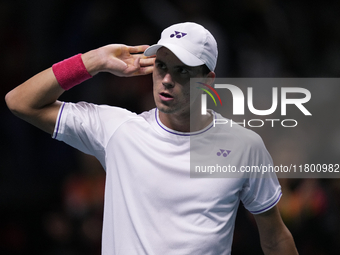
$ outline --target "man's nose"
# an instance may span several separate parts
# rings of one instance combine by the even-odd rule
[[[171,74],[170,73],[166,73],[164,77],[163,76],[162,84],[167,88],[173,88],[175,84],[175,83]]]

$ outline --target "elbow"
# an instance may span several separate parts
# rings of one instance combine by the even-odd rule
[[[24,113],[23,109],[20,109],[20,100],[18,100],[16,96],[14,91],[13,90],[9,92],[5,95],[5,101],[8,108],[13,114],[19,117],[21,117]]]
[[[13,101],[14,101],[13,94],[13,92],[12,91],[8,92],[5,96],[5,100],[6,104],[10,111],[14,113],[15,115],[15,107],[14,107],[15,105]]]

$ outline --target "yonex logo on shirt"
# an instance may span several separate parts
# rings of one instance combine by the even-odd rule
[[[175,37],[179,39],[185,36],[186,34],[187,36],[187,33],[176,31],[175,32],[175,33],[170,35],[170,39],[171,38]]]
[[[223,155],[223,157],[226,157],[232,152],[229,150],[220,149],[220,152],[217,152],[217,156],[219,156]]]

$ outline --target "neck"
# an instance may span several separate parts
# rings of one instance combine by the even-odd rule
[[[201,115],[201,113],[196,111],[190,114],[190,112],[185,114],[182,113],[178,113],[170,114],[159,111],[159,117],[161,122],[167,127],[173,130],[175,130],[181,132],[195,132],[203,129],[210,124],[213,119],[213,117],[211,113],[209,111],[207,115]],[[191,115],[193,114],[194,116]]]

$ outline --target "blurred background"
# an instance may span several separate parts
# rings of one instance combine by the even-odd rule
[[[207,0],[143,0],[118,1],[112,0],[0,0],[0,67],[1,81],[0,92],[2,99],[7,92],[37,73],[66,58],[110,43],[139,44],[152,44],[158,41],[161,31],[167,26],[177,22],[194,21],[202,24],[215,35],[219,46],[219,60],[216,72],[218,77],[340,77],[340,2],[335,0],[231,0],[227,1]],[[1,99],[0,109],[0,254],[97,255],[100,251],[105,173],[97,160],[53,139],[48,135],[12,115]],[[283,218],[293,235],[301,255],[339,255],[340,245],[340,179],[280,179],[284,195],[279,204]],[[329,91],[319,88],[323,102],[333,106],[334,111],[326,114],[325,120],[332,120],[333,125],[318,125],[319,128],[300,130],[291,136],[272,137],[265,132],[261,134],[276,163],[302,161],[306,163],[322,163],[322,158],[334,163],[339,163],[340,145],[338,90]],[[120,106],[138,113],[153,107],[151,76],[124,79],[105,74],[101,74],[64,94],[61,99],[67,101],[83,101]],[[255,222],[249,213],[241,206],[237,218],[232,255],[262,254]]]

